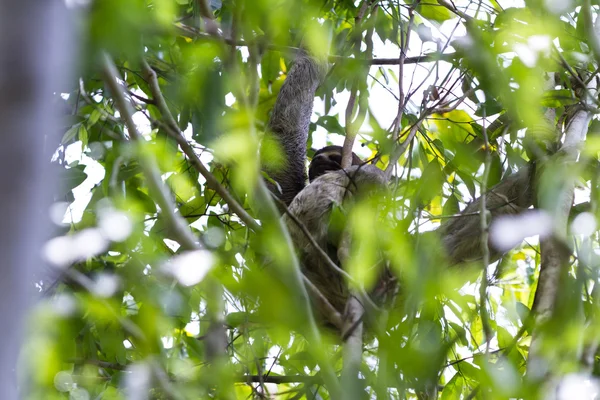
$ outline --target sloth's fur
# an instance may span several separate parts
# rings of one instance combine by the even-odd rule
[[[339,243],[335,243],[329,232],[331,214],[335,206],[341,206],[347,209],[359,194],[361,196],[380,191],[387,186],[383,172],[372,164],[371,165],[353,166],[345,170],[339,170],[327,173],[316,179],[296,196],[289,207],[289,211],[306,227],[320,247],[326,251],[331,259],[339,265],[339,261],[337,253]],[[348,296],[348,291],[344,279],[339,272],[332,269],[315,250],[307,237],[297,224],[286,214],[283,219],[287,226],[303,266],[303,272],[327,299],[338,312],[343,313]],[[317,309],[322,305],[317,304]]]
[[[272,112],[268,127],[270,132],[279,143],[284,152],[286,160],[283,168],[273,171],[266,170],[270,177],[277,184],[269,183],[270,190],[287,205],[290,212],[305,226],[322,249],[326,251],[331,259],[339,266],[337,239],[331,237],[329,230],[331,212],[336,205],[347,207],[358,196],[388,187],[383,171],[373,165],[364,164],[357,156],[353,154],[353,165],[345,171],[335,167],[341,160],[341,148],[337,146],[329,146],[316,153],[315,163],[311,165],[311,183],[306,187],[307,176],[305,166],[309,124],[316,90],[327,70],[327,65],[302,52],[300,52],[281,89]],[[289,230],[300,260],[304,273],[338,312],[343,313],[348,297],[348,289],[345,280],[338,271],[334,270],[325,262],[293,219],[284,213],[283,219]],[[322,317],[327,313],[316,298],[314,305]],[[378,285],[371,294],[379,291],[382,286]]]

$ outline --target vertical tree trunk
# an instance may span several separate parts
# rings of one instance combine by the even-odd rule
[[[0,349],[0,398],[9,400],[18,398],[17,380],[15,370],[27,308],[35,291],[35,274],[41,264],[40,249],[49,227],[48,210],[49,200],[48,191],[56,182],[48,166],[51,150],[48,146],[57,142],[58,120],[52,110],[52,93],[57,90],[70,65],[69,52],[74,46],[67,44],[65,2],[57,0],[0,1],[0,131],[2,143],[0,147],[0,220],[2,224],[0,231],[0,335],[2,342]]]

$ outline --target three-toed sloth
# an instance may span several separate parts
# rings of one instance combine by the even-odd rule
[[[316,90],[327,72],[326,64],[300,51],[281,88],[270,118],[268,129],[283,150],[285,158],[284,164],[280,168],[267,171],[273,182],[269,183],[269,188],[288,208],[289,213],[295,216],[307,229],[314,240],[339,267],[343,268],[338,252],[340,245],[339,235],[330,235],[330,217],[335,207],[347,205],[357,196],[387,187],[385,175],[378,167],[363,162],[356,154],[352,154],[352,166],[344,170],[341,169],[342,150],[341,146],[328,146],[317,151],[312,158],[308,170],[308,186],[305,164],[307,156],[306,150],[310,120]],[[287,213],[283,217],[298,254],[304,273],[338,312],[343,314],[348,296],[348,285],[342,274],[325,261],[307,235]],[[328,314],[317,299],[314,304],[322,317]]]

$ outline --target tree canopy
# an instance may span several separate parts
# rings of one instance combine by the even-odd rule
[[[365,398],[418,399],[592,398],[600,392],[598,347],[600,334],[598,279],[599,112],[600,30],[598,1],[418,0],[93,0],[89,2],[66,1],[78,27],[78,74],[54,96],[68,120],[61,143],[44,144],[55,149],[51,167],[61,167],[62,177],[51,212],[57,232],[42,249],[50,267],[37,285],[43,298],[29,316],[31,328],[22,351],[29,397],[49,399],[173,399],[202,398],[361,399]],[[309,131],[308,156],[328,144],[347,144],[365,160],[390,173],[389,191],[375,199],[361,199],[349,209],[341,205],[332,211],[331,223],[348,226],[352,242],[344,269],[349,287],[358,293],[373,289],[383,259],[400,286],[393,304],[365,306],[364,333],[353,341],[320,323],[309,304],[319,293],[305,280],[275,199],[266,193],[263,164],[281,165],[281,152],[265,132],[278,93],[299,50],[329,62],[329,70],[317,93]]]

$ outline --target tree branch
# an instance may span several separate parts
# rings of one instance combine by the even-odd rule
[[[352,83],[351,91],[345,113],[345,137],[342,149],[342,155],[341,168],[346,169],[352,165],[352,150],[357,132],[365,118],[366,111],[360,103],[358,113],[355,121],[352,120],[356,103],[356,99],[358,90],[358,81],[355,76],[353,85]],[[358,14],[355,18],[354,34],[356,38],[354,41],[355,50],[357,57],[361,55],[360,49],[362,41],[362,31],[359,36],[356,31],[360,29],[361,22],[365,15],[373,0],[364,0]],[[364,52],[366,60],[372,58],[373,46],[372,36],[375,28],[369,28],[366,34],[367,50]],[[361,91],[361,97],[366,96]]]
[[[255,231],[260,230],[260,226],[233,197],[220,183],[208,169],[203,164],[193,148],[185,138],[180,130],[178,125],[170,111],[167,105],[159,85],[156,73],[151,68],[143,57],[142,60],[142,70],[148,81],[153,98],[156,102],[159,110],[167,122],[164,130],[177,142],[189,159],[192,165],[206,180],[206,185],[217,192],[229,206],[232,211],[249,227]]]
[[[139,162],[146,179],[149,189],[159,205],[167,223],[170,227],[184,249],[193,250],[201,248],[199,243],[190,230],[184,219],[175,213],[176,206],[171,196],[163,182],[155,161],[149,152],[139,151]],[[105,82],[110,89],[115,100],[116,106],[125,122],[130,136],[139,146],[143,146],[145,141],[137,129],[132,117],[133,113],[132,107],[125,97],[125,89],[123,85],[118,82],[119,74],[116,67],[108,54],[104,52],[103,57],[103,67],[102,71]]]
[[[234,39],[220,36],[216,36],[196,29],[187,25],[177,23],[174,28],[181,36],[199,38],[207,40],[221,41],[231,46],[238,47],[245,47],[253,45],[252,41]],[[455,53],[432,52],[420,56],[406,57],[403,64],[414,64],[443,61],[450,62],[454,61],[459,55]],[[365,63],[369,65],[399,65],[399,58],[384,58],[358,59],[351,57],[336,55],[329,55],[328,61],[333,63],[346,61],[350,60]],[[304,50],[298,47],[275,45],[269,44],[265,47],[270,50],[279,51],[290,54],[295,54]]]
[[[138,151],[138,157],[140,165],[148,183],[149,189],[153,197],[157,202],[166,220],[167,225],[171,228],[182,248],[186,250],[197,250],[203,248],[192,233],[184,218],[175,213],[176,206],[171,196],[163,182],[155,161],[150,152]],[[127,126],[130,136],[140,147],[146,142],[138,131],[132,117],[133,113],[130,103],[124,98],[126,90],[117,80],[119,74],[110,56],[106,52],[103,56],[103,73],[105,82],[111,90],[117,107]],[[220,344],[224,342],[225,333],[224,329],[222,297],[222,286],[217,282],[209,282],[212,292],[212,298],[217,307],[209,307],[206,313],[210,316],[211,322],[209,328],[207,344],[207,353],[210,361],[219,355],[223,355],[224,351]],[[166,106],[164,99],[160,96],[154,100],[162,101],[162,107]],[[175,120],[171,117],[171,124]]]
[[[553,197],[551,206],[542,196],[539,200],[540,204],[552,215],[554,222],[554,233],[548,237],[540,240],[540,247],[541,257],[539,279],[532,308],[532,312],[536,319],[536,327],[549,320],[555,310],[560,294],[561,286],[567,277],[571,250],[566,243],[568,218],[570,214],[574,196],[575,181],[566,171],[569,165],[575,162],[579,155],[579,147],[585,140],[593,112],[585,109],[577,111],[566,128],[564,143],[554,159],[547,163],[553,168],[563,172],[557,175],[554,169],[551,180],[561,179],[559,193]],[[533,332],[527,367],[528,374],[536,378],[543,378],[548,373],[548,363],[541,351],[544,333],[535,328]],[[597,80],[593,79],[588,84],[589,91],[595,94],[597,87]],[[589,98],[582,101],[586,103],[594,100]],[[539,178],[544,179],[544,171],[542,171]]]

